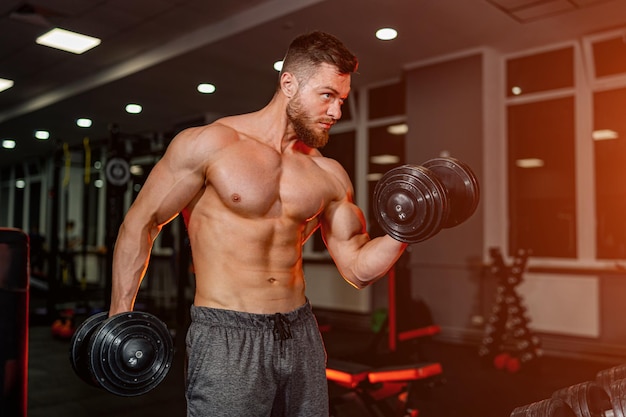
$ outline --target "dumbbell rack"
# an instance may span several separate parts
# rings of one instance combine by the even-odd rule
[[[485,333],[479,351],[479,355],[485,362],[492,363],[496,368],[514,372],[519,371],[522,366],[536,359],[541,355],[540,340],[528,327],[530,320],[523,305],[523,301],[516,288],[522,281],[522,275],[525,269],[529,253],[528,251],[520,250],[514,258],[512,265],[506,265],[500,250],[496,248],[490,248],[490,254],[492,261],[490,269],[491,275],[497,278],[496,300],[490,316],[485,327]]]

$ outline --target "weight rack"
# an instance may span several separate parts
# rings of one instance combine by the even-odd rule
[[[495,302],[485,328],[485,333],[479,351],[479,355],[486,363],[491,363],[498,369],[502,369],[511,372],[517,372],[526,364],[541,356],[540,338],[529,329],[528,325],[531,321],[523,304],[523,300],[516,288],[523,280],[522,276],[526,266],[530,251],[519,250],[511,265],[506,265],[501,252],[498,248],[491,248],[489,252],[492,260],[490,268],[491,275],[497,279]]]

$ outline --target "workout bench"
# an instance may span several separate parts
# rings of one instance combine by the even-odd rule
[[[329,359],[326,370],[327,380],[345,389],[341,395],[332,395],[330,400],[331,416],[335,414],[337,407],[341,404],[350,402],[351,406],[358,405],[365,415],[378,416],[400,416],[414,417],[418,415],[418,411],[414,405],[415,384],[419,382],[425,385],[434,383],[436,377],[442,374],[442,368],[440,364],[427,362],[392,366],[372,367],[357,363],[333,359]]]

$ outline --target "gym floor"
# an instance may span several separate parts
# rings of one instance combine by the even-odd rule
[[[619,364],[546,357],[537,360],[534,366],[515,374],[509,374],[481,364],[475,347],[461,346],[430,341],[425,347],[427,357],[442,363],[446,382],[429,390],[429,396],[420,403],[420,417],[507,417],[515,407],[547,398],[556,390],[567,386],[594,379],[597,372]],[[183,352],[176,352],[173,366],[169,374],[159,386],[147,394],[137,397],[119,397],[84,383],[74,374],[69,362],[69,340],[53,338],[49,326],[33,325],[29,332],[29,364],[28,417],[96,417],[101,416],[134,417],[153,416],[185,417],[183,386]],[[338,329],[323,333],[329,357],[344,356],[364,345],[370,336],[364,333]],[[342,406],[340,417],[353,416],[349,406]]]

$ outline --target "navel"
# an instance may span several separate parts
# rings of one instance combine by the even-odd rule
[[[269,277],[267,281],[271,284],[274,284],[272,283],[276,282],[276,278],[273,277]]]
[[[235,203],[237,203],[241,201],[241,196],[239,194],[235,193],[231,195],[231,200]]]

